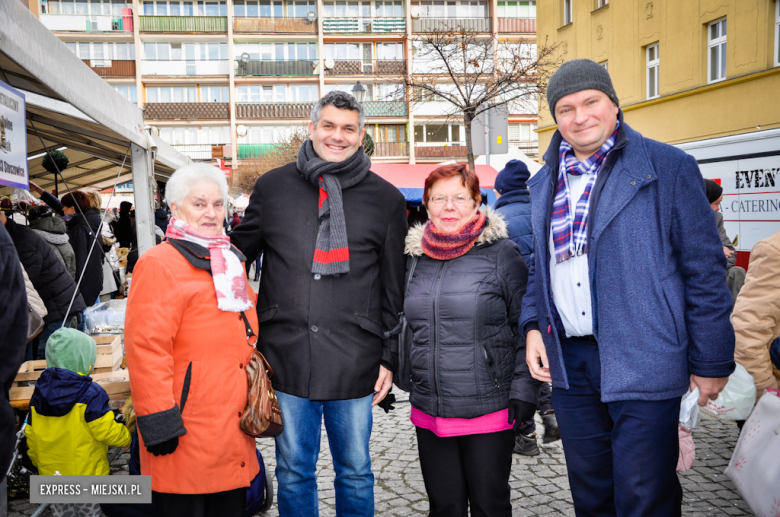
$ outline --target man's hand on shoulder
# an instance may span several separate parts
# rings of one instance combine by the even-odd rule
[[[385,398],[392,387],[392,380],[393,372],[380,365],[379,375],[375,384],[374,393],[372,404],[372,407],[375,406]]]
[[[547,356],[546,351],[541,332],[537,330],[529,330],[526,336],[526,361],[529,367],[532,377],[543,382],[552,382],[549,370],[549,362]]]
[[[728,381],[729,377],[715,378],[700,377],[692,374],[690,377],[690,390],[693,391],[697,386],[699,389],[699,399],[698,404],[702,406],[706,405],[708,400],[716,400],[719,394],[723,389]]]

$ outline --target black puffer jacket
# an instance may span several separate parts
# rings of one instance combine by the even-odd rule
[[[525,359],[525,343],[518,331],[521,301],[526,289],[528,269],[517,245],[507,238],[506,222],[489,208],[483,208],[487,217],[487,224],[474,247],[463,256],[445,261],[435,260],[423,254],[421,242],[424,226],[411,228],[406,241],[406,254],[419,256],[404,304],[405,313],[414,338],[409,357],[412,377],[411,405],[429,415],[448,418],[474,418],[507,408],[511,398],[536,404],[538,383],[530,375]]]
[[[103,259],[102,246],[102,235],[95,241],[95,236],[101,224],[101,217],[95,210],[87,210],[83,215],[77,211],[67,223],[67,231],[76,259],[76,282],[81,276],[82,270],[86,267],[79,289],[87,306],[93,305],[97,300],[102,289],[103,279],[102,263]],[[59,200],[48,192],[44,192],[40,197],[44,202],[59,214],[63,215],[62,205]],[[95,247],[94,251],[89,255],[91,245]]]
[[[47,242],[30,228],[18,224],[12,220],[7,220],[6,229],[12,238],[20,260],[24,266],[30,280],[43,301],[48,313],[44,320],[45,324],[61,321],[65,318],[72,297],[76,288],[75,282]],[[86,307],[81,295],[77,293],[69,314],[73,317]]]

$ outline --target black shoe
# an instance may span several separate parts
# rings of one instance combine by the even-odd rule
[[[260,281],[259,280],[259,275],[255,275],[254,280],[256,282]]]
[[[512,452],[526,456],[536,456],[540,454],[540,450],[537,443],[536,434],[536,433],[530,436],[526,436],[522,434],[517,434],[515,438],[515,444]]]
[[[560,432],[555,415],[553,410],[547,410],[542,416],[544,430],[543,443],[550,443],[561,439]]]

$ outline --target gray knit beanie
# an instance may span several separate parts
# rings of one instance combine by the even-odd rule
[[[576,59],[564,63],[553,75],[550,79],[547,88],[547,99],[550,111],[555,121],[555,114],[554,109],[557,102],[565,96],[585,90],[595,89],[603,92],[619,107],[619,102],[608,72],[604,67],[589,59]]]

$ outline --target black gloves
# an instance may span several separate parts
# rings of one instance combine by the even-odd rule
[[[146,447],[148,452],[153,454],[155,456],[162,456],[173,453],[178,446],[178,436],[161,443]]]
[[[385,411],[385,413],[389,413],[389,411],[396,409],[393,405],[396,401],[396,396],[392,393],[388,393],[386,397],[381,401],[377,405]]]
[[[508,423],[513,425],[513,429],[515,433],[518,433],[522,424],[532,420],[535,414],[536,408],[534,404],[514,399],[509,399],[508,416]]]

